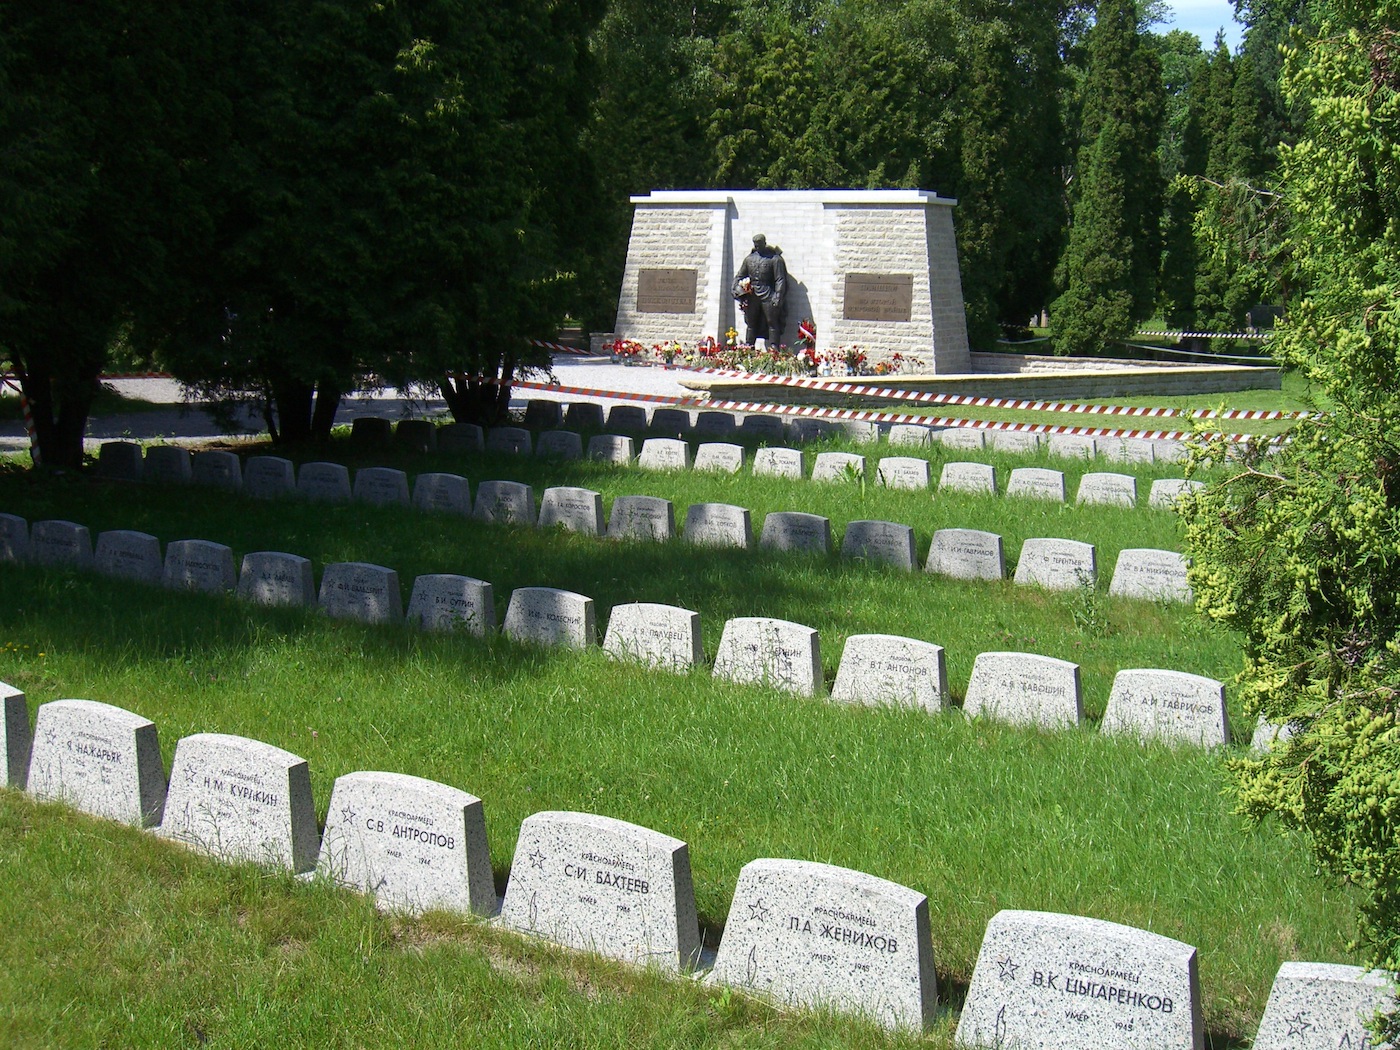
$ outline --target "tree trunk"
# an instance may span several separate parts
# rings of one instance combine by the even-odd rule
[[[282,444],[305,444],[312,436],[312,404],[314,388],[308,383],[282,376],[271,379],[271,386],[275,405],[279,431],[277,436]]]
[[[328,441],[343,392],[337,382],[322,380],[317,386],[315,405],[311,421],[311,435],[315,440],[323,443]]]
[[[507,420],[511,391],[509,380],[496,377],[473,377],[459,371],[443,377],[437,386],[455,421],[487,426],[499,425]],[[512,373],[508,371],[503,374],[507,377]]]
[[[19,370],[21,388],[28,400],[38,442],[39,461],[46,466],[79,470],[83,463],[83,439],[97,385],[97,372],[93,373],[86,383],[79,377],[71,377],[56,390],[46,363],[36,363],[32,368]]]

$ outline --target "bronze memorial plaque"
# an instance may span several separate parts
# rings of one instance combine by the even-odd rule
[[[843,319],[851,320],[888,321],[907,322],[911,320],[913,275],[908,274],[848,274],[845,279]]]
[[[693,269],[641,269],[638,276],[637,311],[643,313],[694,313],[696,304],[697,271]]]

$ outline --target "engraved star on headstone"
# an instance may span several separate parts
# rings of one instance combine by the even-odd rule
[[[193,765],[187,765],[184,770],[185,779],[187,784],[192,784],[196,779],[197,773]]]
[[[748,920],[766,921],[769,913],[769,909],[764,904],[761,898],[749,905]]]
[[[353,823],[357,817],[357,813],[349,803],[344,803],[341,808],[341,816],[344,821],[348,823]]]
[[[1304,1035],[1309,1028],[1314,1027],[1311,1023],[1306,1020],[1307,1015],[1304,1011],[1300,1011],[1290,1018],[1284,1018],[1288,1026],[1287,1036]]]
[[[537,868],[543,871],[546,855],[536,849],[529,854],[529,858],[532,868]]]
[[[1003,980],[1014,980],[1019,966],[1009,956],[1004,959],[996,961],[1000,969],[999,977]]]

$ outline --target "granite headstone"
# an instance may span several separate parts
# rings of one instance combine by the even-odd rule
[[[635,458],[635,445],[632,437],[612,434],[594,435],[588,443],[587,457],[591,460],[610,463],[620,466],[630,466]]]
[[[1081,476],[1075,502],[1080,505],[1110,505],[1130,508],[1135,507],[1137,498],[1136,479],[1133,475],[1105,472],[1089,472]]]
[[[344,562],[325,565],[319,596],[319,606],[324,613],[333,618],[380,624],[397,623],[403,619],[403,608],[398,574],[395,570],[369,563]]]
[[[945,448],[963,451],[982,451],[986,446],[986,435],[983,430],[967,427],[953,427],[942,430],[938,435],[938,440]]]
[[[1202,482],[1183,479],[1159,479],[1152,482],[1149,490],[1148,507],[1154,509],[1172,509],[1180,497],[1184,494],[1201,490],[1205,487]]]
[[[950,462],[943,465],[940,476],[939,489],[979,494],[997,495],[995,466],[988,464],[961,462]]]
[[[4,682],[0,683],[0,743],[0,785],[25,789],[32,748],[32,733],[29,721],[27,700],[25,694]]]
[[[698,613],[674,606],[652,603],[631,603],[614,606],[610,612],[603,649],[617,659],[643,663],[655,668],[683,673],[703,661],[700,619]]]
[[[537,442],[535,454],[537,458],[564,461],[581,459],[583,455],[582,437],[574,431],[556,429],[541,433]]]
[[[614,405],[609,409],[607,417],[607,427],[609,431],[617,431],[625,433],[640,433],[646,431],[648,422],[646,409],[642,406],[624,405]]]
[[[755,450],[752,472],[754,476],[769,476],[796,479],[804,478],[802,454],[800,450],[781,447],[765,447]]]
[[[397,422],[394,429],[394,444],[405,451],[424,453],[435,451],[437,447],[437,426],[429,419],[405,419]]]
[[[986,531],[956,528],[939,530],[934,533],[925,567],[928,572],[960,579],[985,580],[999,580],[1005,577],[1005,566],[1002,536]]]
[[[30,533],[28,551],[28,559],[37,565],[68,566],[85,570],[92,568],[93,554],[90,532],[86,526],[64,520],[44,520],[35,522]]]
[[[1053,457],[1092,460],[1097,454],[1097,443],[1094,437],[1082,435],[1060,434],[1049,434],[1046,442],[1048,454]]]
[[[193,478],[191,451],[175,445],[155,445],[146,450],[143,471],[144,480],[150,483],[161,484],[190,484]]]
[[[1389,1044],[1377,1044],[1367,1025],[1378,1011],[1393,1012],[1400,1008],[1396,998],[1393,974],[1348,965],[1304,962],[1282,962],[1274,981],[1252,1047],[1256,1050],[1381,1050]]]
[[[581,649],[596,645],[595,610],[593,599],[570,591],[547,587],[521,587],[512,592],[503,626],[503,633],[516,641]]]
[[[608,539],[626,539],[663,542],[671,540],[675,535],[674,509],[672,502],[660,497],[635,495],[617,497],[612,504],[607,533]]]
[[[1181,554],[1170,551],[1145,548],[1129,548],[1120,551],[1109,589],[1109,595],[1189,603],[1193,601],[1193,592],[1187,580],[1188,560]]]
[[[928,489],[930,485],[930,465],[928,460],[915,457],[886,457],[878,460],[877,477],[881,485],[890,488],[912,490]]]
[[[415,476],[412,492],[412,505],[421,511],[433,511],[465,516],[471,516],[472,506],[469,481],[456,473],[432,472]]]
[[[713,670],[714,677],[738,682],[764,684],[783,691],[809,696],[818,694],[823,682],[817,630],[793,622],[765,617],[741,617],[726,621]]]
[[[133,442],[117,441],[108,441],[100,444],[97,468],[98,475],[111,480],[126,481],[141,481],[143,477],[143,456],[141,446]]]
[[[842,540],[841,553],[842,558],[888,565],[911,573],[916,568],[917,560],[913,527],[893,522],[876,520],[859,520],[848,523]]]
[[[865,475],[865,457],[858,454],[838,452],[819,452],[816,457],[811,477],[813,481],[838,482],[859,479]]]
[[[522,823],[501,912],[501,922],[506,927],[608,957],[673,972],[688,970],[698,963],[700,942],[687,844],[683,841],[621,820],[587,813],[548,811],[530,815]]]
[[[1059,728],[1079,725],[1084,720],[1079,665],[1064,660],[1033,654],[1013,652],[986,652],[976,656],[964,702],[964,712],[970,717],[980,716],[1017,725]]]
[[[521,427],[491,427],[486,433],[485,450],[490,453],[530,456],[532,449],[532,443],[530,431]]]
[[[225,545],[204,540],[189,539],[171,542],[167,546],[162,576],[164,587],[210,593],[232,591],[237,584],[232,549]]]
[[[901,446],[925,448],[931,445],[932,439],[932,430],[927,426],[916,424],[893,424],[890,429],[887,442],[892,446]]]
[[[1098,919],[1042,912],[1002,910],[988,922],[954,1040],[959,1047],[998,1047],[1052,1050],[1203,1050],[1204,1031],[1195,948],[1155,933]]]
[[[737,444],[714,442],[708,442],[699,445],[696,449],[693,468],[696,472],[708,472],[737,474],[742,467],[744,455],[743,447]]]
[[[874,706],[917,707],[931,712],[942,711],[949,703],[944,647],[910,638],[879,634],[858,634],[847,637],[830,697],[837,701]]]
[[[489,523],[535,526],[537,515],[532,487],[527,484],[510,481],[484,481],[478,487],[474,510],[474,518]]]
[[[887,1028],[920,1030],[932,1023],[938,1001],[926,895],[862,872],[814,862],[782,859],[761,859],[748,862],[741,871],[710,980],[762,994],[782,1004],[824,1008],[861,1015]]]
[[[29,527],[26,519],[16,515],[0,512],[0,562],[20,563],[29,560]]]
[[[159,542],[156,537],[142,532],[129,530],[109,530],[98,535],[94,559],[94,569],[106,575],[136,582],[158,585],[161,581],[163,566]]]
[[[308,607],[316,603],[312,564],[308,558],[284,552],[264,551],[244,554],[238,580],[237,593],[241,599],[268,606],[291,606]]]
[[[1022,546],[1014,577],[1016,584],[1038,586],[1048,590],[1070,590],[1080,587],[1094,587],[1097,579],[1095,546],[1089,543],[1059,538],[1030,538]]]
[[[348,468],[342,464],[327,462],[309,462],[301,465],[297,473],[297,494],[309,501],[331,503],[345,503],[351,500],[352,492]]]
[[[494,630],[496,625],[493,587],[490,583],[462,575],[450,574],[425,574],[415,578],[407,614],[408,622],[425,630],[442,631],[458,630],[480,636]]]
[[[499,905],[491,868],[482,800],[456,788],[414,776],[391,772],[365,771],[342,775],[334,782],[316,867],[318,872],[340,884],[372,894],[381,908],[419,912],[436,908],[491,917]]]
[[[590,402],[571,402],[566,409],[564,419],[564,427],[578,432],[587,431],[598,431],[604,429],[605,418],[602,404]]]
[[[1042,468],[1014,468],[1011,472],[1005,494],[1009,497],[1019,497],[1046,500],[1063,503],[1065,499],[1065,481],[1063,472]]]
[[[437,436],[437,446],[440,451],[449,452],[482,452],[485,447],[484,431],[478,424],[455,422],[440,427]]]
[[[319,840],[308,767],[304,759],[264,742],[226,734],[204,733],[184,737],[177,742],[160,834],[227,861],[256,863],[300,873],[311,870],[316,864]]]
[[[231,452],[216,450],[195,451],[192,462],[192,478],[195,484],[235,492],[240,491],[242,487],[242,465],[237,455]]]
[[[750,511],[746,508],[722,503],[701,503],[688,506],[683,535],[684,541],[696,545],[714,547],[733,547],[747,550],[753,548],[753,536]]]
[[[582,488],[572,487],[550,487],[543,492],[537,525],[541,528],[557,526],[569,531],[591,536],[599,536],[604,533],[605,527],[602,498],[600,493]]]
[[[111,705],[90,700],[66,699],[44,704],[38,708],[26,788],[35,798],[61,801],[90,814],[138,826],[152,826],[160,823],[167,790],[155,725],[150,719]]]
[[[675,471],[689,469],[691,460],[689,447],[685,441],[674,438],[647,438],[644,443],[636,464],[642,469],[664,471]]]
[[[242,491],[249,497],[259,499],[274,499],[287,497],[295,494],[295,468],[291,461],[281,457],[269,456],[252,456],[244,463],[242,473]]]
[[[411,500],[406,472],[394,468],[380,467],[367,467],[357,470],[354,477],[353,500],[377,506],[407,506]]]
[[[830,519],[819,515],[795,511],[771,512],[765,516],[761,532],[760,546],[765,549],[780,551],[826,555],[832,552],[832,536]]]
[[[1170,743],[1187,743],[1209,748],[1230,744],[1230,734],[1223,682],[1185,672],[1151,669],[1129,669],[1117,671],[1100,728],[1102,733],[1135,735],[1142,738]]]

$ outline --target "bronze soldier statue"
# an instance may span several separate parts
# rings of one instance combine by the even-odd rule
[[[778,249],[768,246],[765,235],[760,233],[753,236],[753,250],[741,263],[736,273],[732,291],[743,312],[746,324],[745,341],[752,346],[759,337],[765,338],[768,346],[775,348],[781,344],[784,327],[785,294],[787,277],[785,264]]]

